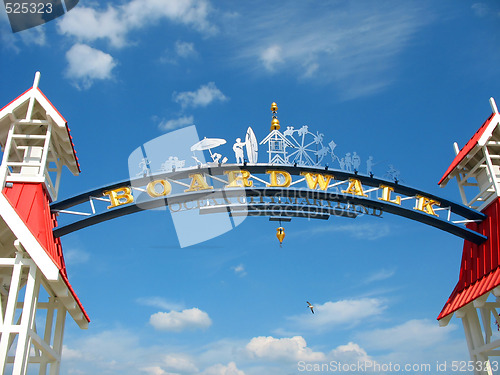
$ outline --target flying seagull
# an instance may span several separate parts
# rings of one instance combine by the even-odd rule
[[[308,305],[308,307],[312,310],[310,311],[314,314],[313,306],[314,307],[309,301],[306,301]]]

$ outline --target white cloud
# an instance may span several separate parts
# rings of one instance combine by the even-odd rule
[[[158,129],[166,131],[171,130],[179,128],[186,126],[193,125],[194,120],[194,116],[181,116],[181,117],[174,119],[168,119],[170,120],[162,119],[159,124]]]
[[[83,334],[79,340],[67,343],[63,351],[64,358],[62,364],[61,373],[70,373],[68,369],[81,369],[83,374],[112,372],[121,374],[138,373],[140,368],[144,367],[151,358],[147,350],[141,348],[138,338],[133,334],[125,330],[113,330],[111,331],[105,331],[89,336]]]
[[[358,361],[363,362],[371,360],[370,356],[368,356],[367,352],[357,344],[350,341],[347,345],[341,345],[334,349],[329,353],[329,357],[338,361],[347,362],[353,363]]]
[[[95,374],[109,374],[134,375],[140,374],[155,375],[243,375],[269,374],[284,375],[297,372],[297,361],[304,361],[310,363],[327,363],[334,361],[345,363],[352,363],[368,361],[382,363],[433,363],[446,360],[463,360],[467,354],[467,348],[461,333],[459,340],[452,335],[458,328],[452,325],[445,328],[438,327],[436,322],[425,320],[414,320],[383,329],[368,330],[364,327],[351,335],[357,340],[338,345],[333,350],[325,347],[322,351],[309,347],[302,336],[279,338],[260,336],[245,340],[224,339],[199,346],[186,347],[181,344],[158,344],[157,340],[148,341],[140,337],[138,331],[114,330],[89,335],[79,332],[77,341],[72,334],[66,339],[67,343],[63,350],[62,373]],[[330,336],[333,342],[345,342],[337,336]]]
[[[471,7],[471,8],[474,12],[476,16],[481,17],[488,15],[489,11],[489,9],[487,5],[483,3],[474,3]]]
[[[11,50],[16,53],[20,53],[20,48],[16,45],[16,41],[17,41],[15,34],[13,34],[10,28],[11,27],[6,24],[0,21],[0,38],[1,44],[0,44],[2,49],[7,49]]]
[[[180,59],[184,59],[185,60],[190,58],[194,58],[198,56],[198,53],[195,48],[193,43],[186,42],[177,40],[174,46],[174,52],[172,52],[168,49],[166,49],[163,55],[159,60],[161,63],[178,64]]]
[[[481,17],[494,16],[492,17],[500,18],[500,11],[491,9],[489,5],[485,3],[474,3],[471,7],[476,16]]]
[[[276,66],[283,62],[282,53],[282,48],[277,45],[272,45],[263,50],[260,55],[260,59],[266,69],[273,72],[276,68]]]
[[[184,108],[189,107],[205,107],[213,102],[218,101],[222,102],[228,100],[228,99],[216,86],[214,82],[210,82],[207,84],[202,86],[195,91],[189,91],[177,93],[175,91],[173,95],[173,100],[178,103]]]
[[[308,348],[305,339],[301,336],[295,336],[291,338],[279,338],[259,336],[252,338],[250,342],[246,345],[246,349],[252,358],[260,358],[272,361],[297,361],[301,360],[306,361],[321,361],[325,359],[325,355],[320,352],[315,352],[310,348]]]
[[[194,347],[188,348],[177,347],[170,345],[148,344],[148,340],[141,339],[137,330],[132,331],[117,329],[94,334],[89,330],[88,335],[84,332],[78,332],[78,340],[72,334],[64,338],[67,343],[63,349],[63,357],[61,373],[68,374],[109,374],[132,375],[142,374],[153,375],[174,375],[203,374],[210,375],[214,374],[241,375],[234,364],[228,363],[235,360],[233,351],[229,351],[224,357],[234,357],[221,361],[221,352],[211,355],[205,350]],[[243,353],[246,341],[236,343],[225,342],[231,346],[237,345]]]
[[[57,25],[59,33],[70,36],[76,37],[78,41],[91,42],[100,39],[107,39],[115,47],[121,47],[125,45],[125,37],[128,30],[126,23],[121,20],[121,16],[119,10],[110,6],[105,10],[100,10],[82,6],[77,6],[58,21]]]
[[[243,277],[247,275],[247,273],[245,269],[243,264],[239,264],[238,266],[233,266],[232,268],[236,275]]]
[[[110,79],[112,70],[116,65],[116,64],[112,56],[108,54],[84,44],[75,44],[66,54],[66,58],[69,64],[66,72],[66,76],[74,81],[77,87],[85,89],[89,88],[95,80],[99,80]]]
[[[19,34],[25,45],[33,45],[42,46],[46,45],[46,39],[45,28],[41,27],[36,27],[34,28],[28,29],[21,32]]]
[[[264,14],[260,10],[248,11],[238,19],[240,29],[245,31],[236,35],[234,42],[239,48],[238,59],[255,71],[266,71],[273,74],[284,74],[296,76],[300,79],[314,79],[327,84],[333,84],[343,99],[350,99],[379,92],[391,83],[395,78],[395,67],[402,52],[410,47],[413,39],[419,30],[432,18],[427,11],[425,18],[420,4],[406,2],[400,3],[382,4],[376,7],[368,7],[363,3],[349,2],[327,7],[322,6],[312,7],[306,1],[285,9],[277,4],[278,9],[269,8]]]
[[[169,354],[165,356],[164,361],[165,366],[169,370],[183,372],[197,372],[199,371],[193,360],[189,355],[181,353],[175,354]]]
[[[168,375],[168,373],[158,366],[154,366],[150,367],[145,367],[140,369],[141,372],[151,375]]]
[[[71,265],[82,264],[87,262],[90,258],[90,254],[82,250],[72,248],[64,251],[64,256],[66,264]]]
[[[205,375],[245,375],[245,373],[237,368],[235,362],[229,362],[227,366],[221,364],[217,364],[210,367],[205,370],[202,374]]]
[[[364,281],[366,284],[384,280],[388,279],[395,275],[395,270],[393,269],[382,269],[368,276]]]
[[[343,300],[335,302],[327,302],[323,304],[314,304],[315,314],[306,313],[299,315],[288,317],[288,320],[292,322],[295,329],[302,329],[319,331],[323,331],[337,327],[349,328],[355,326],[366,319],[375,317],[383,312],[387,307],[382,299],[372,298],[355,299]]]
[[[359,338],[367,348],[375,348],[379,350],[389,350],[393,351],[408,350],[417,350],[429,347],[434,347],[438,344],[444,342],[452,329],[457,328],[452,325],[450,328],[440,327],[436,322],[432,322],[428,320],[411,320],[399,325],[384,329],[376,329],[359,335]]]
[[[160,0],[131,0],[122,5],[116,6],[108,5],[106,9],[98,9],[81,5],[75,8],[58,22],[58,31],[62,34],[74,37],[80,41],[90,42],[101,39],[107,40],[114,47],[123,47],[128,43],[127,38],[129,33],[133,30],[141,29],[162,20],[166,20],[188,26],[206,35],[213,35],[218,29],[207,20],[211,9],[209,2],[205,0],[172,0],[167,2]]]
[[[178,310],[183,308],[183,305],[178,303],[171,302],[161,297],[141,297],[136,300],[138,304],[149,306],[160,308],[166,310]]]
[[[388,362],[389,361],[397,361],[400,363],[430,363],[434,361],[442,361],[462,360],[467,357],[467,347],[462,336],[458,339],[453,337],[453,333],[457,330],[457,326],[453,324],[440,328],[436,321],[432,321],[427,319],[417,320],[415,319],[387,328],[376,329],[356,334],[357,341],[367,349],[377,351],[381,353],[377,358],[378,361]]]
[[[70,360],[79,359],[83,357],[82,353],[80,351],[68,348],[66,345],[63,345],[62,356],[64,360]]]
[[[314,227],[306,231],[309,235],[313,233],[316,234],[338,232],[344,233],[352,237],[352,238],[370,240],[377,240],[389,236],[391,233],[391,227],[388,223],[372,222],[366,222],[368,223],[357,224],[329,225],[328,224]],[[297,235],[306,232],[298,232]]]
[[[156,330],[173,331],[178,332],[187,329],[206,329],[213,323],[207,313],[197,308],[192,308],[180,311],[160,312],[151,315],[150,319],[150,323]]]
[[[176,53],[179,57],[186,58],[193,57],[197,55],[197,53],[194,47],[194,45],[195,44],[181,41],[176,41],[175,45],[175,49]]]

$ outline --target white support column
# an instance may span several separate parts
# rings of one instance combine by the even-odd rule
[[[15,332],[14,327],[14,323],[16,307],[20,283],[22,267],[22,259],[23,257],[21,253],[17,252],[12,272],[11,281],[4,320],[1,327],[0,348],[0,368],[2,375],[4,372],[8,357],[9,344],[11,335]]]
[[[18,339],[13,370],[13,375],[26,375],[28,361],[31,343],[31,338],[28,332],[34,328],[34,319],[38,298],[40,283],[40,277],[37,268],[34,264],[31,264],[29,268],[28,277],[25,293],[21,320],[18,333]]]
[[[6,179],[8,175],[8,170],[7,161],[11,150],[12,142],[12,136],[14,132],[14,129],[15,125],[13,121],[10,126],[5,145],[3,152],[4,152],[3,155],[2,162],[0,166],[0,189],[4,190],[3,189]]]
[[[40,176],[41,176],[45,175],[47,167],[46,165],[49,152],[51,138],[52,128],[50,121],[47,126],[46,136],[43,148],[43,151],[41,159],[41,167],[39,172]]]
[[[53,349],[59,354],[59,358],[61,358],[62,354],[63,339],[66,317],[66,309],[60,301],[58,301],[58,307],[57,312],[56,325],[54,334],[54,338]],[[56,361],[51,364],[50,371],[50,375],[59,375],[60,367],[60,361]]]
[[[499,197],[500,195],[500,188],[498,179],[497,179],[495,171],[492,163],[490,154],[486,145],[484,147],[483,145],[483,150],[487,167],[488,174],[491,180],[491,182],[494,188],[496,196]]]
[[[457,317],[461,317],[464,329],[468,347],[471,359],[472,362],[480,361],[484,363],[489,359],[482,353],[477,353],[476,350],[477,349],[484,346],[484,341],[483,336],[481,331],[481,327],[478,315],[476,309],[470,305],[463,308],[457,312]],[[488,375],[488,371],[480,371],[476,368],[474,371],[474,375]]]
[[[44,335],[44,341],[49,344],[50,344],[52,338],[52,334],[54,318],[54,313],[56,306],[56,297],[50,295],[46,315],[46,319]],[[39,375],[46,375],[47,371],[47,367],[49,362],[45,356],[41,361],[40,366],[40,370]]]

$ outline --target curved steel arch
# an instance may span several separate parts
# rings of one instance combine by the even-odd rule
[[[334,216],[354,217],[367,213],[378,216],[385,212],[411,219],[437,228],[478,244],[487,240],[485,236],[466,227],[464,223],[481,221],[485,219],[485,215],[468,207],[417,189],[393,182],[359,174],[325,168],[263,164],[241,165],[230,164],[190,168],[167,173],[160,173],[131,180],[126,180],[91,190],[51,205],[51,211],[69,214],[83,218],[54,229],[54,236],[59,237],[101,222],[140,211],[189,202],[211,199],[221,199],[225,201],[221,204],[197,207],[202,215],[219,212],[228,212],[233,215],[306,217],[324,219]],[[263,186],[222,188],[207,190],[184,192],[146,201],[136,201],[97,213],[94,209],[93,200],[103,200],[104,192],[124,187],[145,186],[150,182],[163,179],[173,183],[190,178],[190,175],[197,174],[228,183],[219,177],[230,171],[243,171],[248,172],[254,182],[266,183],[259,175],[264,175],[271,170],[280,173],[287,173],[291,176],[302,176],[306,173],[332,176],[336,183],[328,187],[336,187],[336,191],[313,190],[309,188],[298,188],[290,186],[275,187]],[[357,180],[362,186],[372,188],[366,191],[377,191],[383,186],[389,187],[393,193],[407,196],[403,199],[411,199],[420,196],[439,202],[439,209],[447,212],[447,219],[375,197],[375,199],[338,190],[338,186],[353,180]],[[69,211],[68,209],[90,202],[93,213]],[[250,198],[249,202],[242,203],[237,201],[238,197]],[[451,221],[451,214],[462,217],[457,221]],[[305,180],[300,178],[290,185],[295,185]],[[254,201],[253,197],[259,197],[259,202]],[[305,200],[298,205],[297,199]],[[312,205],[309,199],[317,203]],[[338,206],[332,207],[332,202]]]

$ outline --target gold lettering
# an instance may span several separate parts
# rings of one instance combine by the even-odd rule
[[[149,183],[148,182],[147,188],[146,188],[149,195],[154,198],[169,195],[171,192],[171,188],[172,190],[171,184],[166,180],[156,180]],[[162,191],[160,192],[156,192],[156,188],[157,184],[162,186]]]
[[[346,193],[355,195],[360,196],[369,197],[365,194],[364,193],[363,188],[360,180],[352,178],[350,178],[349,181],[350,182],[349,186],[346,190],[342,190],[342,193]]]
[[[111,205],[107,207],[108,209],[133,202],[134,200],[133,196],[131,195],[131,191],[130,187],[121,187],[123,188],[119,188],[112,190],[103,192],[103,195],[108,195],[110,199]]]
[[[331,175],[325,175],[307,172],[301,172],[301,175],[305,177],[307,184],[310,189],[316,189],[318,185],[321,190],[326,190],[328,186],[330,181],[330,180],[335,177]]]
[[[213,187],[208,185],[203,175],[199,173],[195,173],[197,174],[190,174],[189,177],[193,179],[192,180],[189,189],[184,190],[184,192],[196,191],[213,189]]]
[[[377,198],[380,200],[389,202],[401,205],[401,197],[396,195],[395,199],[391,199],[391,193],[394,192],[394,188],[389,186],[383,185],[378,186],[383,189],[382,190],[382,197]]]
[[[417,200],[415,209],[426,213],[434,216],[438,216],[435,212],[433,208],[433,204],[438,206],[441,204],[438,201],[424,197],[425,196],[416,195]]]
[[[284,171],[268,170],[265,172],[270,175],[270,183],[267,185],[270,187],[289,187],[291,183],[291,176],[288,172]],[[278,179],[280,179],[283,181],[278,181]]]
[[[250,172],[249,172],[245,170],[237,170],[235,171],[225,171],[224,174],[228,175],[228,183],[225,187],[252,187],[253,185],[253,181],[249,181],[248,179],[250,176]]]

